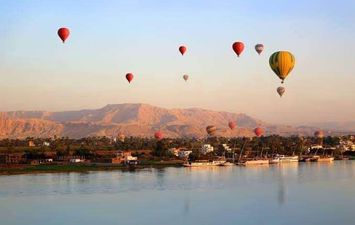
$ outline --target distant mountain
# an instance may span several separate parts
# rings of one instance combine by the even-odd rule
[[[266,134],[293,135],[291,134],[312,135],[317,128],[313,127],[295,127],[284,125],[273,125],[251,117],[245,114],[239,113],[220,112],[196,108],[182,109],[167,109],[144,104],[117,104],[113,105],[108,105],[99,109],[58,112],[34,111],[24,111],[0,112],[0,138],[24,138],[29,136],[40,137],[67,136],[73,138],[77,138],[91,136],[115,136],[119,133],[123,133],[127,136],[134,136],[151,137],[155,130],[162,130],[167,137],[206,137],[205,127],[208,125],[215,125],[218,129],[218,135],[223,136],[253,136],[253,129],[257,126],[262,126],[266,128]],[[230,120],[237,121],[238,127],[232,131],[226,126]]]

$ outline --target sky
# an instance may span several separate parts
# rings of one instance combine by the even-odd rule
[[[355,0],[328,1],[322,0],[275,0],[271,1],[257,0],[243,1],[181,0],[177,1],[157,0],[111,0],[71,0],[49,1],[27,0],[18,1],[0,0],[0,111],[25,110],[41,110],[56,111],[99,108],[107,104],[130,103],[146,103],[161,107],[174,108],[198,107],[220,111],[241,112],[266,121],[275,123],[304,124],[315,122],[355,120],[355,26]],[[269,55],[278,50],[287,50],[293,53],[296,59],[296,66],[285,82],[286,93],[281,99],[275,91],[281,82],[268,65]],[[70,28],[72,34],[63,45],[57,35],[57,29],[63,26]],[[231,47],[234,41],[243,41],[246,47],[240,58],[236,57]],[[254,45],[262,42],[266,48],[260,57],[255,51]],[[135,76],[131,85],[124,79],[127,72],[132,72]],[[188,52],[182,57],[178,51],[179,45],[187,45]],[[191,76],[187,83],[181,78],[184,74]]]

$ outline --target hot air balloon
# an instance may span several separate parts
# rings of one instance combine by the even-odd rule
[[[242,52],[243,52],[244,48],[244,44],[241,42],[236,42],[234,43],[233,43],[232,47],[234,51],[237,55],[239,57]]]
[[[324,136],[324,134],[322,130],[319,130],[314,132],[314,136],[318,138],[323,138]]]
[[[125,135],[120,133],[119,135],[118,133],[117,139],[122,142],[126,141],[125,140]]]
[[[187,49],[186,46],[181,46],[180,45],[179,50],[182,56],[183,55],[184,55]]]
[[[281,98],[283,94],[284,94],[285,90],[285,88],[281,86],[277,88],[277,91],[280,96]]]
[[[260,137],[262,134],[263,136],[264,130],[260,127],[258,127],[254,129],[254,132],[257,137]]]
[[[232,131],[236,126],[236,122],[232,121],[231,120],[228,124],[229,127]]]
[[[185,74],[184,76],[183,74],[183,78],[186,82],[188,80],[189,76]]]
[[[64,44],[67,38],[68,38],[70,34],[70,30],[67,28],[63,27],[57,30],[59,31],[57,33],[60,38],[61,39]]]
[[[256,44],[255,47],[256,52],[260,55],[262,52],[264,48],[264,45],[262,44]]]
[[[133,80],[134,77],[132,73],[127,73],[126,75],[126,79],[127,79],[129,83]]]
[[[269,59],[269,63],[271,68],[274,72],[282,81],[283,84],[284,80],[292,70],[294,68],[295,62],[295,58],[290,52],[286,51],[279,51],[272,54]]]
[[[160,131],[156,131],[154,134],[155,139],[160,140],[163,138],[163,133]]]
[[[216,133],[217,129],[215,126],[211,125],[210,125],[206,127],[206,131],[208,134],[208,135],[212,136]]]

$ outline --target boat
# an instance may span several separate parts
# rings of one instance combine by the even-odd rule
[[[334,161],[334,157],[322,157],[318,158],[317,162],[333,162]]]
[[[224,160],[216,160],[212,161],[206,160],[199,160],[197,161],[184,163],[183,166],[186,167],[201,167],[216,166],[220,166],[225,163],[227,162]]]
[[[277,155],[271,159],[270,162],[271,163],[282,163],[297,162],[299,161],[299,157],[297,156],[289,156],[281,155]]]
[[[247,160],[239,162],[236,164],[239,165],[245,166],[252,165],[262,165],[269,164],[269,160],[267,159],[253,159],[251,160]]]
[[[225,162],[225,163],[218,165],[221,166],[234,166],[237,164],[230,162]]]

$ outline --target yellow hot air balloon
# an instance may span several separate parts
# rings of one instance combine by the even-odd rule
[[[290,52],[286,51],[279,51],[272,54],[269,59],[269,63],[271,68],[275,73],[282,81],[283,84],[284,80],[292,70],[294,68],[295,62],[295,58]]]

